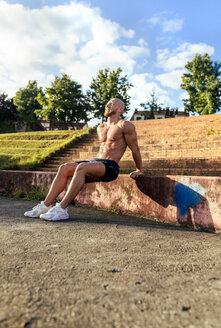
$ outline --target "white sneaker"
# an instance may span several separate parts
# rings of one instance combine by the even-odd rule
[[[43,201],[42,202],[34,207],[33,208],[32,210],[28,211],[25,212],[24,215],[25,216],[33,218],[38,217],[40,217],[40,215],[49,211],[52,207],[53,206],[46,206]]]
[[[51,221],[65,220],[69,218],[68,211],[67,213],[67,208],[65,209],[62,208],[58,202],[56,205],[57,206],[52,207],[47,213],[39,215],[42,220]]]

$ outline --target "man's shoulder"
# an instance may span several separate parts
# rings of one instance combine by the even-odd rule
[[[132,127],[134,127],[134,124],[132,122],[125,120],[124,121],[125,125]]]
[[[129,131],[130,130],[134,130],[135,128],[134,124],[129,121],[125,120],[121,120],[123,121],[123,126],[124,130]]]
[[[130,129],[135,129],[135,128],[134,124],[129,121],[122,119],[117,123],[117,126],[123,129],[124,131],[125,129],[128,130],[126,129],[132,130]],[[97,127],[98,130],[103,128],[107,127],[107,123],[106,122],[99,124]]]
[[[97,126],[97,129],[101,129],[105,127],[106,127],[106,122],[102,123]]]

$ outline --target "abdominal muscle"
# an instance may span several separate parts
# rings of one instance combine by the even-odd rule
[[[124,140],[121,140],[117,142],[113,141],[114,142],[110,141],[102,142],[100,146],[100,149],[98,154],[98,158],[108,159],[113,160],[118,163],[122,157],[125,151],[127,146]]]

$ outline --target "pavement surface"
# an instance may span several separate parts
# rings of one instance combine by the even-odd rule
[[[202,328],[221,327],[221,235],[194,231],[180,227],[173,227],[130,216],[122,216],[90,208],[70,206],[70,220],[55,223],[25,218],[22,213],[38,203],[0,197],[0,327],[45,328],[49,327],[98,328],[175,327]]]

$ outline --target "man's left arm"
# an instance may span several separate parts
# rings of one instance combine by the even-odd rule
[[[131,178],[135,179],[142,174],[143,168],[142,164],[142,160],[139,148],[137,139],[137,135],[135,127],[133,124],[127,121],[126,120],[124,127],[124,136],[127,144],[130,149],[131,149],[133,158],[136,165],[136,171],[132,172],[130,175]]]

